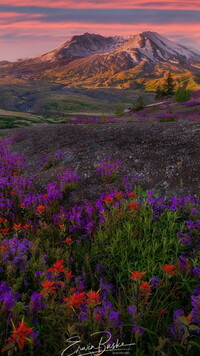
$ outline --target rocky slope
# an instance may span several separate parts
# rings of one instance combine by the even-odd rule
[[[200,87],[199,83],[200,79],[200,52],[194,49],[183,46],[175,43],[154,32],[149,31],[136,35],[126,37],[120,36],[108,37],[104,37],[100,35],[86,33],[83,35],[75,36],[56,49],[43,55],[33,58],[21,60],[13,63],[8,63],[0,64],[0,77],[9,76],[25,79],[40,80],[48,80],[56,82],[65,83],[69,86],[100,87],[114,87],[121,88],[138,87],[145,86],[148,90],[154,89],[163,78],[167,71],[170,70],[174,73],[177,82],[184,82],[190,89],[196,89]]]

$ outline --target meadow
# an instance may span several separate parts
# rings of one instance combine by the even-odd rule
[[[167,197],[155,190],[145,191],[137,182],[136,177],[119,179],[120,160],[114,160],[110,157],[99,162],[96,172],[106,189],[93,204],[86,201],[80,205],[70,205],[69,200],[70,192],[77,189],[81,179],[75,172],[68,168],[58,175],[54,181],[47,184],[43,192],[38,192],[27,172],[27,163],[23,156],[12,152],[13,145],[23,137],[0,139],[0,225],[0,308],[0,345],[2,355],[45,355],[49,356],[79,354],[108,355],[115,352],[139,356],[195,356],[199,354],[200,346],[200,290],[199,286],[200,270],[199,262],[200,234],[199,200],[191,196],[179,196]],[[63,159],[58,151],[50,162],[45,160],[40,163],[38,170],[48,170]],[[116,184],[113,190],[108,189],[109,184]]]

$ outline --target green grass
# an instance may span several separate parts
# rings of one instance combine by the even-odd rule
[[[119,218],[115,208],[106,218],[106,223],[104,229],[98,231],[90,254],[91,261],[95,264],[100,263],[106,267],[115,271],[116,281],[120,283],[127,281],[131,270],[137,270],[146,271],[149,278],[158,272],[164,263],[173,263],[177,258],[181,251],[181,246],[177,239],[177,232],[182,230],[184,226],[176,212],[169,211],[165,210],[161,215],[158,220],[152,223],[152,208],[147,205],[144,200],[139,210],[134,213],[135,217],[129,216],[126,212],[126,206],[123,207],[123,217]]]

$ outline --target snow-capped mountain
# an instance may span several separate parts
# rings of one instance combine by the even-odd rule
[[[18,61],[11,64],[0,66],[0,74],[4,73],[8,70],[10,74],[32,79],[40,80],[45,79],[57,82],[65,83],[70,86],[82,85],[86,86],[129,87],[136,83],[139,85],[146,83],[150,80],[156,81],[162,79],[167,70],[172,70],[179,77],[183,76],[194,82],[199,82],[194,78],[200,76],[200,52],[194,49],[183,46],[167,39],[157,33],[148,31],[140,34],[125,37],[121,36],[106,37],[99,35],[87,33],[78,36],[74,36],[55,50],[37,57]]]

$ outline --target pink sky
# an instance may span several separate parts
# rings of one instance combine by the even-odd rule
[[[162,1],[157,0],[151,1],[143,0],[133,1],[127,0],[121,1],[117,0],[113,1],[99,0],[84,0],[76,2],[71,0],[35,0],[31,1],[23,0],[10,0],[9,3],[4,0],[0,0],[0,42],[1,48],[0,59],[15,60],[19,58],[29,57],[46,52],[58,46],[74,35],[87,32],[96,33],[107,36],[112,35],[129,35],[139,33],[145,31],[155,31],[168,38],[184,45],[195,47],[200,50],[200,17],[199,0],[185,1]]]
[[[79,8],[93,9],[104,8],[102,9],[111,8],[109,9],[118,8],[140,8],[163,9],[170,9],[174,10],[177,9],[179,10],[184,8],[194,10],[199,8],[199,0],[186,1],[178,0],[175,1],[171,0],[166,1],[158,0],[149,1],[147,0],[124,0],[123,2],[120,0],[109,0],[111,1],[103,0],[97,0],[99,1],[91,0],[83,0],[79,1],[69,0],[34,0],[30,1],[24,0],[10,0],[9,5],[14,6],[37,6],[42,7],[65,8],[74,8],[72,9]],[[0,5],[8,5],[7,1],[1,0]]]

